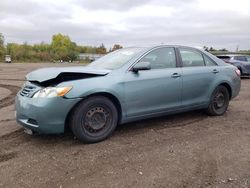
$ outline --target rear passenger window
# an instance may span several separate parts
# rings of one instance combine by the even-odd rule
[[[205,62],[206,66],[216,66],[217,64],[209,58],[207,56],[203,55]]]
[[[190,67],[201,66],[205,66],[202,54],[198,52],[197,52],[194,50],[184,49],[180,49],[181,59],[182,59],[183,67]]]

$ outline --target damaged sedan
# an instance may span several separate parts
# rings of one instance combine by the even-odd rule
[[[223,115],[226,111],[229,105],[229,101],[238,95],[241,83],[240,78],[240,71],[234,66],[225,63],[209,53],[194,48],[181,46],[170,46],[163,45],[152,47],[134,47],[122,49],[116,51],[108,54],[86,66],[57,68],[45,68],[33,71],[26,76],[27,81],[18,93],[16,97],[16,118],[18,123],[24,127],[27,133],[57,134],[62,133],[69,127],[77,138],[86,143],[93,143],[101,141],[109,137],[114,131],[117,125],[129,122],[165,115],[200,109],[205,110],[210,115]]]

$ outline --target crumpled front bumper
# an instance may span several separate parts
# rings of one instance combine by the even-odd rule
[[[18,93],[16,97],[15,105],[16,107],[16,120],[19,124],[25,128],[37,133],[50,134],[58,134],[64,132],[65,124],[67,116],[71,109],[81,100],[80,98],[70,99],[65,98],[61,97],[45,98],[31,98],[24,96],[22,96]]]

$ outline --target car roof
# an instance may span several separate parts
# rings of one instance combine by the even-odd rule
[[[184,48],[188,48],[196,50],[204,51],[203,49],[196,47],[187,46],[181,45],[176,45],[164,44],[160,44],[162,45],[157,45],[141,46],[134,46],[126,47],[127,49],[132,48],[140,48],[144,49],[149,50],[157,48],[166,47],[181,48],[181,47]]]
[[[162,44],[160,45],[152,45],[138,46],[129,46],[124,48],[151,48],[166,47],[181,47],[188,48],[192,48],[200,50],[204,50],[197,47],[188,46],[182,45],[176,45],[166,44]]]
[[[187,48],[191,48],[201,50],[201,49],[195,47],[182,45],[176,45],[164,44],[160,44],[162,45],[157,45],[151,46],[152,48],[163,47],[174,47],[179,48],[180,47]]]

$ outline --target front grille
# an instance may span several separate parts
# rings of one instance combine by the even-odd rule
[[[34,93],[37,89],[37,87],[29,85],[25,85],[21,91],[20,90],[20,94],[21,96],[32,97]]]

